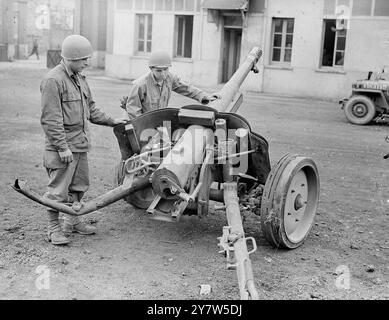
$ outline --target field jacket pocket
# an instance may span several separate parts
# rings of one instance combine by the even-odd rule
[[[63,121],[65,125],[72,125],[81,124],[82,122],[82,103],[81,96],[79,92],[65,92],[62,96],[63,117]]]
[[[48,169],[56,169],[65,168],[67,165],[67,163],[61,161],[60,157],[57,151],[53,151],[45,150],[43,157],[43,159],[44,167]]]

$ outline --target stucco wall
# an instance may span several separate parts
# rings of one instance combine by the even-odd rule
[[[199,86],[216,86],[221,78],[222,58],[223,52],[221,52],[223,26],[207,21],[207,11],[203,10],[199,13],[194,14],[193,29],[192,59],[181,59],[173,58],[171,71],[177,73],[185,80]],[[135,16],[136,12],[128,10],[118,10],[112,7],[113,13],[109,19],[113,35],[112,46],[112,54],[106,54],[106,71],[107,75],[128,79],[134,79],[147,72],[147,56],[140,56],[135,53]],[[177,13],[167,12],[153,12],[152,50],[165,50],[173,55],[174,41],[174,20]],[[248,27],[242,33],[241,61],[253,47],[262,45],[263,37],[263,14],[256,13],[248,15]],[[261,74],[250,74],[242,88],[257,91],[261,90]]]
[[[322,99],[338,99],[350,94],[352,82],[357,79],[364,78],[369,70],[376,71],[384,65],[389,65],[389,17],[352,17],[347,33],[344,68],[320,68],[323,31],[324,7],[324,0],[294,0],[292,6],[290,0],[270,0],[266,13],[248,13],[247,27],[242,31],[241,61],[242,61],[253,46],[260,46],[263,50],[263,56],[258,65],[259,74],[250,73],[242,87],[243,90],[247,90],[303,97],[314,97]],[[216,86],[221,79],[222,43],[223,27],[207,21],[207,10],[194,14],[192,59],[173,59],[172,71],[182,76],[182,78],[200,86]],[[128,10],[118,10],[114,9],[112,23],[113,37],[112,52],[106,59],[107,74],[121,78],[133,79],[147,72],[147,56],[137,56],[134,49],[135,37],[135,12]],[[272,22],[272,17],[295,18],[292,57],[290,66],[286,68],[270,64]],[[174,45],[174,12],[153,12],[153,50],[166,50],[172,54]]]
[[[331,77],[335,83],[344,77],[339,74],[324,74],[315,72],[319,66],[320,59],[323,12],[322,2],[311,0],[295,0],[293,6],[288,5],[287,1],[283,0],[274,0],[269,3],[266,25],[266,47],[264,51],[264,68],[262,89],[264,92],[303,96],[308,94],[312,96],[320,96],[324,87],[321,83],[326,78]],[[276,65],[271,65],[271,52],[272,20],[274,17],[287,18],[294,18],[294,25],[292,55],[290,66],[281,67]]]
[[[350,26],[347,33],[344,68],[331,70],[320,68],[320,59],[322,42],[323,14],[323,1],[313,0],[295,0],[293,6],[287,6],[287,0],[274,0],[270,2],[267,23],[267,43],[265,51],[263,82],[262,92],[276,93],[297,96],[306,96],[327,99],[338,99],[348,95],[351,91],[351,83],[357,79],[364,78],[369,70],[376,71],[385,64],[389,64],[389,47],[385,40],[385,31],[388,38],[389,30],[389,19],[373,17],[351,17]],[[290,68],[283,69],[270,65],[271,35],[271,23],[272,17],[295,18],[293,45],[292,59]]]
[[[217,78],[219,65],[220,45],[220,32],[216,31],[216,26],[213,24],[206,23],[206,17],[195,13],[193,24],[192,59],[173,58],[171,71],[180,75],[182,79],[189,81],[196,85],[200,85],[205,86],[217,83]],[[148,55],[137,54],[135,46],[136,36],[135,31],[135,12],[127,10],[115,10],[112,21],[112,27],[114,36],[112,54],[107,54],[106,59],[106,71],[107,75],[113,76],[126,79],[134,79],[142,75],[148,71]],[[152,50],[166,50],[173,56],[174,40],[174,27],[175,15],[172,13],[163,13],[153,12],[153,19],[152,42]]]
[[[263,14],[249,14],[247,21],[247,27],[243,29],[242,35],[241,58],[241,62],[245,59],[247,55],[253,47],[258,47],[262,49],[263,53],[262,57],[257,65],[259,72],[257,74],[250,72],[242,86],[241,85],[242,90],[261,91],[262,85],[263,64],[264,46],[264,29],[265,25],[264,23],[265,19]]]
[[[193,66],[193,83],[198,85],[207,86],[211,86],[217,84],[219,78],[219,74],[221,59],[221,35],[220,31],[214,23],[207,22],[207,16],[206,12],[202,12],[197,18],[196,30],[194,30],[194,37],[196,40],[197,45],[193,47],[194,58],[195,62]]]
[[[345,64],[345,69],[355,71],[360,71],[375,70],[380,68],[384,65],[389,65],[389,17],[383,18],[355,18],[351,21],[349,33],[347,38]]]

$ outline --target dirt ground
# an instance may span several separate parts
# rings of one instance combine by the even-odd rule
[[[123,200],[84,218],[98,227],[99,233],[93,236],[73,235],[71,244],[64,247],[56,247],[45,241],[46,223],[45,208],[12,190],[11,185],[16,177],[28,180],[31,187],[43,195],[47,178],[42,162],[44,136],[39,123],[40,111],[39,82],[47,70],[42,62],[32,60],[12,63],[0,63],[0,268],[0,299],[232,299],[240,299],[235,271],[227,270],[225,258],[218,253],[217,239],[226,223],[226,217],[222,211],[213,212],[208,218],[186,217],[176,224],[151,220],[142,210],[134,209]],[[318,166],[321,181],[320,201],[314,225],[306,241],[300,248],[290,251],[276,250],[267,243],[261,232],[260,222],[257,216],[249,216],[244,224],[246,235],[255,237],[259,249],[251,256],[256,286],[262,299],[389,299],[389,264],[388,254],[389,186],[388,161],[382,158],[389,150],[384,138],[389,132],[388,127],[383,125],[355,126],[348,123],[336,102],[291,98],[247,92],[239,113],[249,120],[253,130],[268,139],[272,166],[286,153],[296,153],[313,158]],[[89,153],[91,186],[86,198],[92,198],[113,188],[113,171],[119,157],[118,145],[111,128],[91,125],[93,150]],[[119,98],[128,92],[128,82],[108,79],[101,70],[88,70],[89,82],[98,107],[114,116],[120,116]],[[171,102],[176,107],[191,101],[174,95]],[[200,295],[200,284],[209,284],[213,291],[208,295]],[[48,275],[49,282],[40,282],[44,274]]]

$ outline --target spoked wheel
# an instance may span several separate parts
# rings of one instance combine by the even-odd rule
[[[283,157],[271,171],[267,179],[262,197],[261,212],[261,224],[265,237],[270,243],[276,247],[281,247],[292,249],[299,247],[307,237],[312,226],[318,205],[320,184],[317,168],[313,160],[310,158],[287,154]]]

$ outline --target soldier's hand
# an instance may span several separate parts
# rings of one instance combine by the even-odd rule
[[[58,151],[61,161],[67,163],[71,163],[73,160],[73,155],[70,149],[68,149],[64,151]]]
[[[122,118],[115,118],[117,119],[113,119],[113,125],[124,124],[126,124],[129,120],[130,119]]]
[[[218,93],[213,93],[210,95],[208,95],[203,98],[201,102],[201,103],[205,104],[209,104],[208,103],[217,99],[221,99],[221,95]]]
[[[120,107],[124,109],[125,111],[126,109],[126,103],[127,105],[128,96],[123,96],[120,100]]]

